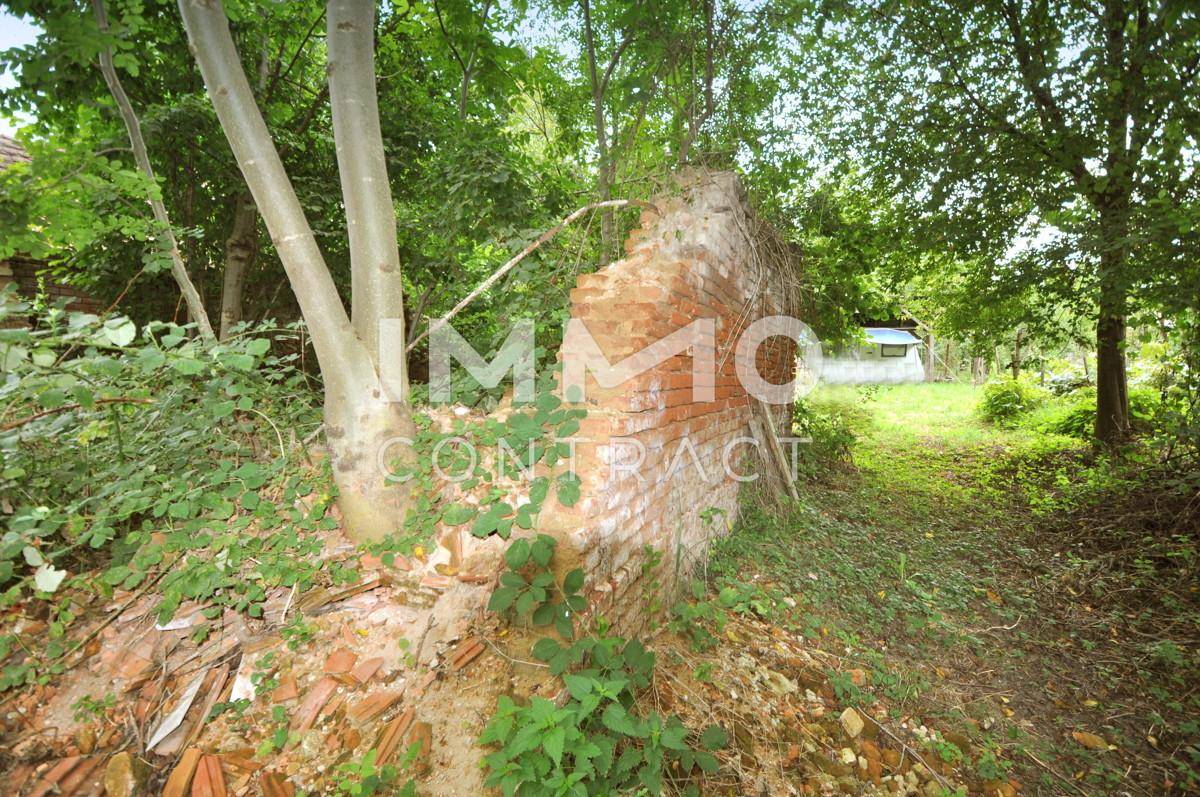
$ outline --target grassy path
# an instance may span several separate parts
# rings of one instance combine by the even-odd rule
[[[798,601],[790,622],[810,641],[858,660],[869,676],[865,688],[846,681],[836,685],[846,703],[884,701],[892,715],[924,720],[946,730],[931,752],[962,766],[984,784],[1015,778],[1025,794],[1138,794],[1193,793],[1200,756],[1195,718],[1200,710],[1193,660],[1167,660],[1180,651],[1137,636],[1139,628],[1160,627],[1167,617],[1137,616],[1138,606],[1112,599],[1129,575],[1072,549],[1050,534],[1056,518],[1031,511],[1028,462],[1059,462],[1062,474],[1085,455],[1078,443],[991,428],[973,418],[976,390],[961,384],[886,387],[867,394],[831,389],[813,397],[816,407],[834,406],[857,420],[851,465],[827,469],[810,483],[803,505],[782,515],[756,511],[716,553],[717,573],[758,572]]]

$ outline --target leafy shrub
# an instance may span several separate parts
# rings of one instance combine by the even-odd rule
[[[1067,395],[1071,402],[1048,408],[1047,413],[1031,425],[1036,431],[1067,436],[1089,441],[1093,437],[1097,402],[1094,388],[1084,388]],[[1160,408],[1159,394],[1151,388],[1137,387],[1129,391],[1130,420],[1135,431],[1148,432],[1155,424]]]
[[[504,559],[509,569],[500,578],[500,586],[493,592],[488,605],[489,610],[508,616],[531,620],[534,626],[547,626],[553,624],[557,632],[566,639],[573,636],[573,616],[586,608],[586,599],[578,594],[584,583],[584,572],[580,569],[573,569],[559,585],[549,567],[556,545],[556,539],[547,535],[539,535],[531,541],[523,538],[515,540],[505,552]]]
[[[1090,380],[1082,374],[1067,372],[1051,376],[1044,385],[1050,393],[1056,396],[1064,396],[1088,387],[1092,384]]]
[[[406,513],[403,530],[370,547],[389,566],[396,553],[409,554],[412,548],[433,538],[439,523],[454,526],[469,525],[471,535],[482,538],[494,535],[507,540],[515,528],[531,530],[553,486],[555,500],[562,506],[571,506],[579,500],[581,486],[577,475],[568,471],[555,475],[531,475],[539,464],[552,469],[570,456],[570,444],[560,441],[575,434],[587,412],[581,408],[567,408],[553,392],[553,379],[540,385],[534,401],[515,405],[513,412],[504,418],[456,418],[448,432],[441,429],[429,416],[415,413],[416,434],[411,448],[412,462],[395,464],[392,475],[409,483],[413,491],[413,506],[418,510]],[[445,499],[444,481],[437,475],[440,471],[462,479],[459,486],[465,490],[494,486],[502,477],[513,478],[529,475],[527,501],[516,508],[503,500],[505,492],[495,489],[483,490],[479,506]],[[476,460],[475,452],[483,450],[497,451],[503,445],[514,455],[498,457],[488,464]]]
[[[692,600],[681,601],[672,608],[671,617],[668,623],[670,630],[688,639],[693,651],[702,652],[714,648],[720,640],[716,635],[722,632],[727,620],[727,614],[723,609],[704,599],[706,590],[704,582],[694,580],[691,585]]]
[[[854,408],[838,403],[822,403],[800,399],[793,405],[792,429],[795,436],[807,439],[805,443],[797,446],[797,475],[811,481],[829,468],[849,462],[851,457],[851,449],[856,437],[854,429],[857,420]]]
[[[209,603],[208,616],[217,617],[224,606],[256,616],[270,586],[311,584],[321,567],[319,530],[336,524],[325,512],[334,498],[325,476],[302,465],[303,449],[296,442],[319,423],[318,404],[291,356],[271,356],[269,340],[250,330],[223,344],[203,343],[175,324],[152,324],[140,330],[127,318],[108,319],[51,309],[30,328],[0,329],[0,353],[7,375],[0,387],[0,495],[4,495],[0,549],[0,610],[28,600],[44,602],[48,612],[48,640],[31,652],[13,637],[0,632],[1,690],[63,667],[68,629],[96,592],[107,597],[116,588],[133,589],[159,578],[159,619],[166,622],[184,599]],[[0,301],[0,320],[9,315],[30,316],[28,307]],[[349,580],[354,571],[336,564],[328,570],[334,580]],[[290,444],[281,429],[295,430]]]
[[[990,422],[1003,426],[1010,426],[1043,402],[1044,394],[1035,387],[1017,379],[1006,379],[990,382],[984,386],[982,397],[977,409],[981,417]]]
[[[507,696],[499,697],[497,710],[478,742],[498,748],[484,758],[487,786],[500,788],[506,797],[565,797],[569,795],[605,795],[630,792],[661,794],[668,783],[672,794],[700,795],[692,774],[715,772],[719,764],[711,752],[729,741],[720,726],[709,726],[699,737],[699,749],[688,741],[691,734],[678,717],[637,709],[636,696],[651,685],[656,657],[638,641],[605,635],[605,623],[598,618],[595,632],[575,641],[575,618],[587,605],[578,592],[585,580],[582,570],[573,570],[556,586],[551,565],[556,545],[553,538],[542,534],[532,540],[516,539],[504,553],[508,568],[488,607],[511,618],[532,617],[535,625],[553,625],[566,644],[549,637],[539,639],[532,647],[533,657],[547,664],[551,675],[561,678],[570,698],[563,706],[537,695],[524,705]]]
[[[665,784],[687,795],[699,795],[696,784],[688,782],[694,772],[711,773],[719,768],[711,751],[727,745],[728,735],[718,725],[709,726],[693,744],[690,731],[677,717],[637,711],[635,694],[649,685],[655,663],[654,655],[636,641],[612,637],[587,637],[566,648],[552,639],[541,639],[534,647],[534,657],[547,662],[561,675],[570,698],[563,707],[536,695],[525,706],[504,695],[499,700],[497,712],[478,741],[499,748],[484,758],[489,772],[484,785],[501,788],[506,797],[564,797],[568,795],[605,795],[645,789],[651,794],[663,794]],[[581,666],[574,672],[565,671],[573,661]]]

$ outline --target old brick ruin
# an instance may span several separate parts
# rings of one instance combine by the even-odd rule
[[[576,469],[582,484],[582,499],[570,509],[548,500],[536,530],[559,538],[559,571],[581,566],[587,575],[592,611],[629,630],[641,625],[650,587],[670,593],[705,555],[711,537],[725,533],[737,517],[740,484],[727,471],[773,479],[761,420],[769,416],[780,436],[785,436],[789,407],[758,408],[736,375],[734,349],[744,329],[760,318],[792,311],[793,274],[761,253],[764,246],[786,251],[758,222],[735,175],[726,172],[695,174],[681,180],[673,194],[657,198],[625,244],[626,257],[580,279],[571,294],[571,317],[582,321],[613,365],[699,318],[714,320],[715,374],[698,380],[712,379],[712,401],[694,401],[691,351],[675,355],[625,383],[604,389],[588,376],[585,405],[589,413],[576,437]],[[468,609],[486,600],[504,543],[495,538],[478,541],[465,526],[445,529],[433,554],[420,566],[422,587],[450,603],[444,608],[466,620]],[[796,344],[787,337],[771,337],[757,351],[757,369],[766,382],[789,383],[794,373]],[[662,554],[658,572],[644,572],[646,545]],[[449,622],[440,641],[450,641],[462,631],[462,623]],[[630,467],[643,449],[645,454],[635,475]]]
[[[514,666],[527,656],[528,639],[483,610],[503,567],[499,557],[508,543],[494,536],[477,540],[465,525],[441,528],[433,545],[387,567],[338,534],[326,540],[330,561],[352,560],[362,573],[355,584],[320,586],[300,593],[281,586],[269,591],[258,619],[227,609],[200,643],[188,641],[205,608],[187,601],[170,624],[156,623],[157,595],[137,595],[97,634],[96,655],[51,697],[29,691],[22,707],[40,726],[70,728],[77,699],[114,690],[146,730],[146,755],[173,764],[163,794],[290,793],[289,788],[325,783],[336,764],[376,751],[378,764],[396,763],[412,744],[421,751],[414,767],[424,795],[482,794],[481,750],[475,743],[502,694],[531,694],[548,687],[543,668]],[[582,481],[581,500],[567,509],[548,499],[535,529],[559,539],[556,569],[584,568],[591,613],[608,618],[624,634],[636,635],[656,597],[665,606],[679,581],[704,555],[710,537],[725,532],[736,517],[740,484],[725,473],[726,461],[739,472],[768,471],[744,441],[727,457],[726,446],[739,438],[762,438],[761,422],[769,416],[781,432],[788,408],[762,409],[743,389],[735,372],[734,345],[754,319],[795,310],[789,304],[794,276],[761,249],[780,246],[756,221],[737,181],[731,174],[700,174],[682,181],[671,194],[657,199],[627,243],[625,258],[581,279],[572,293],[571,316],[584,322],[611,363],[700,318],[712,319],[715,350],[711,400],[695,400],[690,352],[674,355],[622,385],[587,384],[587,416],[577,434],[576,471]],[[69,793],[79,783],[100,794],[100,782],[132,755],[103,753],[104,740],[70,748],[64,758],[25,770],[38,794]],[[758,350],[757,368],[769,382],[788,382],[793,370],[793,342],[773,337]],[[248,717],[259,733],[286,730],[294,740],[263,761],[252,755],[262,736],[247,736]],[[638,477],[610,466],[629,455],[633,439],[646,450]],[[285,645],[281,630],[291,617],[308,629],[303,643]],[[245,713],[228,711],[209,717],[218,701],[249,700]],[[527,484],[498,484],[515,506]],[[437,411],[438,422],[464,417],[465,407]],[[446,485],[446,498],[468,502],[479,498]],[[657,550],[658,569],[647,567],[647,546]],[[270,672],[270,692],[254,680]]]
[[[582,275],[572,293],[572,317],[583,321],[611,363],[625,358],[698,318],[715,320],[715,381],[712,401],[694,401],[691,354],[678,354],[628,383],[604,390],[589,377],[587,408],[580,435],[593,441],[580,446],[579,469],[584,499],[572,509],[555,508],[542,529],[566,540],[579,554],[593,590],[593,610],[622,625],[638,626],[650,584],[641,585],[644,545],[662,553],[661,571],[647,579],[669,590],[705,556],[710,536],[724,533],[737,515],[740,483],[726,471],[764,474],[764,463],[742,465],[755,448],[741,437],[767,442],[753,426],[758,412],[735,372],[734,351],[742,332],[755,320],[786,311],[785,278],[756,258],[755,221],[737,178],[731,173],[698,176],[684,183],[682,195],[658,200],[661,215],[646,210],[641,225],[626,242],[627,257],[593,274]],[[776,337],[767,339],[757,352],[757,369],[765,380],[778,384],[792,380],[796,348],[790,338]],[[644,447],[645,457],[635,475],[612,464],[629,465]],[[773,415],[781,436],[789,408],[777,408]]]

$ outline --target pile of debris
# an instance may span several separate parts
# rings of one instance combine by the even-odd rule
[[[8,698],[2,712],[6,779],[28,797],[159,794],[169,797],[335,793],[347,770],[361,773],[361,762],[403,765],[402,779],[415,777],[420,795],[484,794],[477,739],[502,695],[556,697],[563,685],[529,657],[530,634],[514,633],[478,609],[477,586],[448,584],[433,602],[426,587],[406,578],[405,560],[392,569],[363,556],[360,581],[352,586],[277,591],[267,597],[261,619],[228,611],[214,621],[197,606],[182,606],[171,623],[155,623],[153,595],[116,595],[111,612],[84,638],[82,662],[53,685],[36,686]],[[736,795],[867,794],[929,796],[960,793],[1013,797],[1020,786],[1010,781],[981,782],[964,764],[971,756],[950,760],[935,753],[950,744],[969,754],[969,741],[931,730],[919,717],[895,717],[882,697],[849,705],[833,684],[851,682],[860,698],[871,693],[870,674],[757,616],[733,614],[710,652],[695,652],[688,641],[662,628],[647,641],[658,661],[653,687],[641,698],[660,712],[677,714],[693,729],[717,723],[730,732],[720,772],[705,779],[704,793]],[[347,544],[331,546],[331,558],[356,556]],[[196,634],[203,620],[211,631]]]

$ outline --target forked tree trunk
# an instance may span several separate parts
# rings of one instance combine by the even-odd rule
[[[348,316],[251,91],[219,0],[178,0],[191,46],[220,122],[281,259],[310,333],[325,384],[325,423],[346,531],[357,540],[376,540],[401,528],[408,501],[408,489],[388,481],[383,464],[392,455],[404,456],[405,448],[395,439],[412,435],[406,380],[393,381],[399,394],[386,395],[379,374],[379,323],[386,318],[402,318],[399,262],[395,242],[395,223],[379,127],[373,67],[374,5],[370,0],[348,0],[328,5],[330,92],[350,242],[354,323]],[[390,350],[404,352],[403,339]]]
[[[258,212],[252,196],[247,193],[240,193],[235,200],[232,230],[225,244],[225,262],[222,288],[219,339],[223,341],[228,339],[231,329],[243,320],[243,292],[246,275],[256,259],[259,247],[257,229]]]

